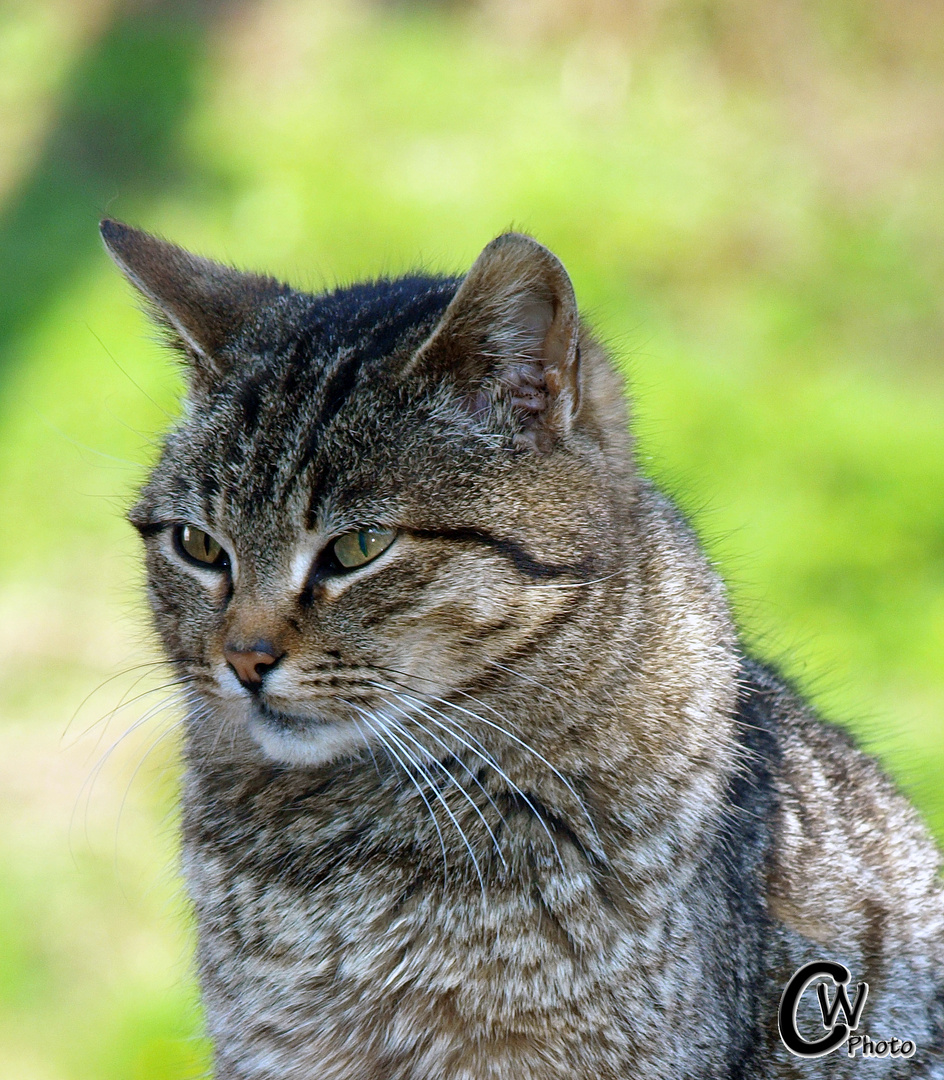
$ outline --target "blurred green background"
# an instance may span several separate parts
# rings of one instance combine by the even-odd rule
[[[724,573],[749,640],[876,749],[944,837],[944,57],[944,6],[937,0],[492,0],[421,4],[315,0],[131,3],[112,0],[4,0],[0,7],[0,655],[0,1075],[11,1080],[177,1080],[201,1075],[207,1063],[188,965],[190,941],[174,868],[175,716],[142,609],[136,542],[122,515],[180,392],[179,378],[99,246],[95,222],[106,213],[162,233],[196,250],[314,287],[415,266],[461,272],[490,238],[512,225],[532,232],[566,261],[584,309],[625,366],[633,387],[635,421],[646,466],[680,498]]]

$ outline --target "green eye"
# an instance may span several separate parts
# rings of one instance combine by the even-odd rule
[[[175,538],[178,549],[186,558],[193,562],[204,566],[219,567],[225,566],[228,561],[227,555],[220,544],[206,532],[191,525],[176,526],[175,533]]]
[[[333,542],[333,552],[338,562],[346,569],[354,568],[366,564],[387,549],[396,537],[396,531],[389,529],[363,529],[344,534]]]

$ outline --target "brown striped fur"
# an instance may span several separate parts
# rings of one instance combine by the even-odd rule
[[[719,582],[684,520],[635,467],[618,376],[578,317],[572,286],[558,259],[530,238],[510,233],[489,245],[463,280],[418,276],[368,283],[316,297],[194,257],[148,235],[108,221],[102,228],[108,250],[145,297],[188,365],[191,393],[131,517],[145,538],[153,619],[188,698],[183,864],[197,919],[199,969],[219,1080],[551,1080],[944,1076],[944,921],[939,854],[911,807],[841,731],[820,722],[782,680],[744,655]],[[778,1040],[775,1018],[781,989],[808,959],[838,959],[871,985],[865,1027],[875,1037],[915,1040],[913,1059],[795,1058]],[[338,535],[364,528],[396,530],[396,540],[374,560],[346,572],[329,555]],[[219,541],[229,561],[209,568],[186,561],[173,537],[187,523]],[[273,660],[256,685],[237,680],[224,648]]]

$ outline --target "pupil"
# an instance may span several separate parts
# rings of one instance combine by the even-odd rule
[[[367,544],[367,536],[366,531],[360,531],[358,534],[358,540],[361,551],[365,557],[369,555]]]

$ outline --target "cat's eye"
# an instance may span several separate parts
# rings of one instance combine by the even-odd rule
[[[190,561],[203,566],[215,568],[223,568],[228,565],[228,558],[225,551],[218,541],[206,532],[192,525],[175,526],[174,535],[176,545],[181,554]]]
[[[396,536],[396,531],[391,529],[361,529],[344,534],[335,540],[332,547],[333,554],[342,567],[349,569],[361,566],[377,557],[391,545]]]

